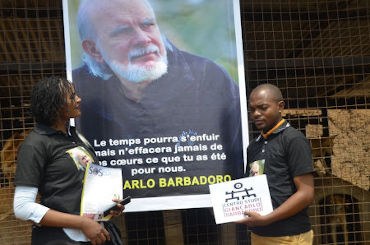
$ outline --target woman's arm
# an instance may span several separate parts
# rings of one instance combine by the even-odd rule
[[[52,210],[40,204],[36,203],[36,197],[38,189],[34,187],[17,186],[15,190],[13,208],[14,206],[14,212],[16,217],[25,220],[31,220],[34,222],[44,226],[61,227],[66,227],[73,228],[81,230],[90,241],[94,244],[101,244],[110,239],[109,233],[98,223],[91,219],[77,215],[70,214],[64,213],[58,211]]]
[[[25,220],[30,220],[38,224],[49,209],[41,204],[36,203],[36,199],[38,188],[32,187],[21,186],[17,186],[15,190],[13,206],[15,216],[20,219]]]

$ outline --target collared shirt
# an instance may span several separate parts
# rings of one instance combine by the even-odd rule
[[[293,178],[297,176],[313,172],[313,168],[311,156],[311,148],[309,142],[303,134],[292,127],[288,122],[284,122],[265,139],[262,135],[253,140],[249,146],[247,152],[247,175],[252,175],[256,172],[255,169],[259,169],[258,174],[266,174],[269,186],[273,206],[274,210],[278,207],[297,191],[294,183]],[[307,207],[305,209],[293,216],[279,221],[263,227],[255,227],[251,230],[257,234],[263,236],[281,236],[296,235],[310,230],[311,226],[307,212]],[[257,164],[259,166],[252,167]]]
[[[67,135],[60,131],[57,131],[45,125],[37,125],[33,131],[27,137],[20,148],[18,154],[17,167],[15,181],[15,186],[22,186],[37,187],[41,196],[41,204],[49,208],[66,213],[79,214],[80,208],[80,199],[82,191],[84,172],[85,169],[76,158],[75,153],[79,151],[86,153],[96,162],[97,160],[93,152],[87,150],[84,144],[77,136],[74,129],[71,126],[70,134]]]

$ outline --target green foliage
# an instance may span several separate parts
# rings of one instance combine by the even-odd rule
[[[177,46],[181,49],[202,56],[209,58],[225,68],[236,82],[237,80],[237,67],[236,56],[235,33],[233,9],[232,0],[151,0],[159,25],[163,34]]]

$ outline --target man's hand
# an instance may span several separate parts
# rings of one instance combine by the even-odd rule
[[[107,230],[102,227],[102,225],[91,219],[86,217],[80,217],[82,218],[81,227],[82,228],[80,228],[85,235],[91,242],[92,245],[100,245],[105,244],[105,242],[110,240],[110,236]]]
[[[244,224],[250,227],[260,226],[264,226],[269,224],[270,223],[267,218],[266,216],[262,216],[259,214],[255,212],[251,212],[245,211],[244,214],[248,216],[247,217],[241,220],[235,222],[235,223]]]
[[[309,174],[300,175],[293,178],[294,183],[298,191],[288,198],[285,202],[275,209],[272,213],[262,216],[257,213],[251,212],[246,212],[244,214],[249,216],[235,223],[245,224],[251,227],[258,226],[265,226],[277,221],[285,219],[290,217],[296,214],[302,210],[309,205],[312,201],[314,197],[314,185],[313,176],[310,172]]]

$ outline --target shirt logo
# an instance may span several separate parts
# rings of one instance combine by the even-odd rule
[[[66,151],[70,156],[73,160],[78,170],[85,171],[87,165],[93,162],[93,158],[90,154],[84,147],[80,146],[79,146],[77,147],[76,147]]]
[[[249,177],[258,176],[258,175],[262,175],[264,172],[265,159],[261,159],[253,162],[249,164],[249,169],[250,169],[249,173]]]

